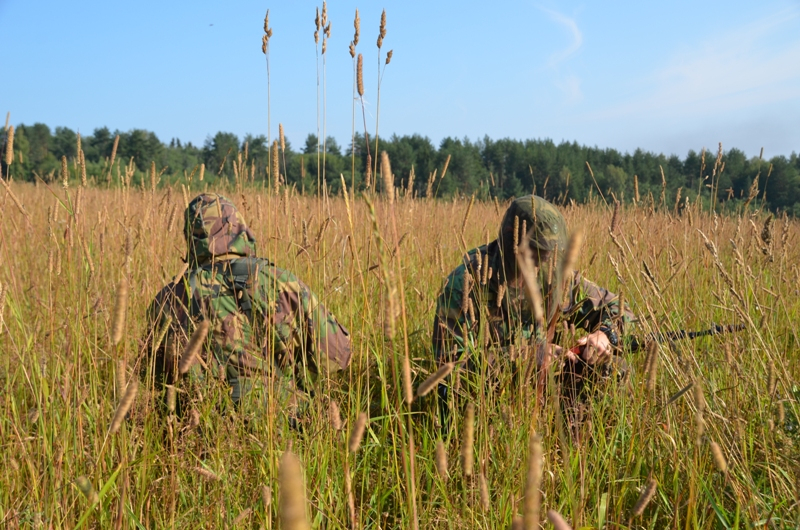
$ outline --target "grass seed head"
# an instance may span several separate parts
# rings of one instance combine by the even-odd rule
[[[352,429],[349,439],[348,446],[349,450],[353,453],[357,452],[361,444],[367,423],[367,413],[361,412],[358,417],[355,424]]]
[[[306,515],[306,495],[302,469],[299,459],[290,451],[285,451],[281,459],[279,473],[280,495],[280,517],[283,530],[310,530]]]
[[[641,493],[633,509],[632,514],[635,517],[642,515],[645,509],[652,499],[657,489],[657,479],[651,478]]]
[[[549,520],[553,526],[555,530],[572,530],[572,528],[556,510],[551,509],[547,511],[548,520]]]
[[[727,473],[727,463],[722,451],[719,445],[715,442],[711,440],[710,445],[711,452],[714,462],[717,469],[720,473]]]
[[[529,456],[525,487],[523,505],[523,525],[526,530],[539,528],[540,514],[540,492],[543,469],[543,455],[541,439],[539,435],[535,434],[531,436],[529,443]]]
[[[206,338],[209,328],[209,320],[203,320],[198,324],[189,341],[179,363],[179,374],[182,375],[188,372],[194,364]]]
[[[116,410],[109,428],[109,433],[112,434],[116,433],[119,429],[125,417],[130,409],[138,391],[138,379],[134,378],[128,384],[125,392]]]
[[[439,440],[436,445],[435,450],[435,464],[438,475],[444,480],[446,481],[448,477],[448,468],[447,455],[445,447],[443,442]]]
[[[111,342],[115,347],[121,340],[123,335],[125,324],[127,307],[128,293],[128,283],[126,277],[123,276],[118,285],[115,302],[112,324],[112,331]]]
[[[454,367],[454,362],[448,362],[440,366],[438,370],[426,379],[423,383],[418,386],[417,395],[421,397],[426,395],[451,373]]]
[[[463,473],[465,477],[471,477],[473,473],[474,455],[474,430],[475,408],[473,403],[468,403],[466,409],[463,432],[462,434],[461,455]]]
[[[8,128],[6,140],[5,162],[8,167],[13,163],[14,158],[13,157],[14,131],[14,127],[13,125]]]
[[[383,188],[390,204],[394,203],[394,182],[389,157],[385,150],[381,154],[381,171],[383,182]]]
[[[334,400],[332,398],[329,402],[328,411],[328,415],[329,423],[331,427],[334,431],[340,431],[342,428],[342,424],[341,415],[338,403]]]

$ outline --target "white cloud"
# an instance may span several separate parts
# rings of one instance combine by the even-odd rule
[[[800,8],[779,12],[739,28],[735,28],[698,43],[695,48],[675,53],[670,60],[639,80],[641,95],[630,101],[609,107],[591,115],[594,119],[607,119],[635,115],[642,117],[678,120],[692,117],[697,118],[742,111],[751,108],[800,99],[800,34],[797,30]]]
[[[540,9],[549,15],[551,19],[565,27],[570,33],[572,37],[572,41],[569,46],[553,55],[548,62],[548,67],[553,67],[566,60],[577,52],[581,47],[583,43],[583,36],[577,25],[575,20],[555,11],[540,7]]]

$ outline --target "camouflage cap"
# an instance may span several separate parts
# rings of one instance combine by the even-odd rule
[[[192,268],[211,261],[213,257],[231,254],[242,256],[256,256],[256,238],[248,227],[242,215],[231,201],[222,195],[209,193],[197,196],[189,204],[185,212],[184,235],[187,241],[188,251],[187,261]]]
[[[564,250],[567,243],[567,229],[564,217],[553,204],[538,196],[532,195],[527,195],[516,199],[509,205],[502,220],[500,232],[500,239],[503,244],[504,251],[513,253],[514,230],[516,225],[520,232],[524,226],[530,241],[535,247],[544,252],[548,252],[557,249]],[[522,241],[521,232],[516,239],[517,243]]]

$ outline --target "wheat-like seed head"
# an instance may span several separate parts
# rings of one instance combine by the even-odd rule
[[[128,284],[127,279],[123,276],[118,285],[115,302],[112,324],[112,343],[115,347],[120,342],[124,329],[126,316],[128,295]]]
[[[453,371],[454,366],[455,366],[453,362],[449,362],[441,365],[438,370],[426,379],[418,388],[417,395],[421,397],[427,395],[432,390]]]
[[[485,476],[483,472],[479,472],[479,482],[480,496],[481,506],[484,512],[488,512],[491,507],[490,500],[490,496],[488,487],[488,483]]]
[[[69,178],[68,165],[67,157],[62,155],[61,167],[61,171],[62,185],[64,189],[68,189],[68,182]]]
[[[394,181],[388,154],[384,150],[381,153],[381,173],[383,181],[383,188],[390,204],[394,203]]]
[[[634,517],[642,515],[646,507],[652,499],[657,489],[657,480],[651,477],[646,486],[642,491],[633,509],[632,514]]]
[[[710,441],[710,447],[711,451],[715,465],[718,471],[724,474],[727,472],[727,463],[721,448],[715,441]]]
[[[203,320],[198,324],[189,341],[183,354],[180,359],[179,368],[179,374],[182,375],[188,372],[197,360],[197,356],[201,349],[206,338],[210,325],[208,320]]]
[[[385,60],[385,64],[388,65],[390,62],[392,58],[393,54],[393,50],[389,50],[389,52],[388,52]]]
[[[474,430],[475,408],[473,403],[468,403],[466,409],[464,423],[464,427],[462,435],[461,453],[462,467],[463,473],[466,478],[471,477],[473,473],[474,457]]]
[[[525,487],[523,505],[523,527],[526,530],[538,529],[540,517],[540,490],[543,468],[543,455],[540,435],[533,434],[529,441],[529,456]]]
[[[342,423],[340,411],[338,404],[335,400],[331,399],[329,402],[328,411],[328,415],[329,423],[331,427],[334,431],[340,431],[342,428]]]
[[[135,398],[138,390],[138,379],[133,378],[128,384],[124,394],[118,405],[109,428],[109,433],[112,434],[117,433]]]
[[[572,530],[572,528],[564,519],[560,514],[560,513],[552,509],[548,509],[547,514],[548,519],[554,527],[554,530]]]
[[[435,446],[435,464],[438,475],[444,480],[446,481],[448,477],[448,473],[447,454],[443,443],[440,439]]]
[[[348,443],[348,450],[353,453],[357,452],[361,444],[367,423],[367,414],[363,412],[359,414],[359,415],[351,431]]]
[[[281,459],[279,474],[280,494],[280,511],[281,527],[287,530],[306,530],[310,529],[306,516],[306,495],[302,467],[297,457],[291,451],[285,451]]]
[[[358,53],[357,66],[357,91],[359,96],[363,97],[364,93],[363,72],[363,55]],[[370,164],[368,162],[367,166],[369,171]]]
[[[11,165],[13,162],[13,154],[14,132],[14,127],[13,125],[8,128],[7,135],[6,143],[5,160],[6,165]]]

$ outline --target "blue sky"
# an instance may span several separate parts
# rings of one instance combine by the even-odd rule
[[[325,62],[325,131],[346,146],[352,131],[353,62],[348,53],[356,7],[361,13],[361,39],[357,50],[364,54],[367,126],[373,134],[377,111],[378,50],[375,44],[381,10],[386,9],[388,20],[383,52],[395,50],[391,63],[384,71],[380,97],[380,134],[423,134],[438,144],[443,137],[549,138],[632,151],[637,148],[683,156],[691,149],[742,148],[748,156],[771,156],[800,150],[800,1],[561,2],[557,1],[427,2],[394,0],[383,2],[332,1],[327,5],[332,31]],[[71,127],[87,134],[100,125],[122,130],[142,128],[154,131],[164,142],[173,137],[199,144],[216,132],[267,134],[267,75],[260,44],[264,13],[270,8],[271,134],[274,138],[281,122],[295,148],[317,129],[317,54],[313,38],[315,2],[293,0],[274,3],[259,1],[204,2],[175,0],[123,2],[32,0],[0,0],[0,35],[3,43],[0,110],[11,112],[11,122]],[[359,106],[357,128],[364,131]]]

